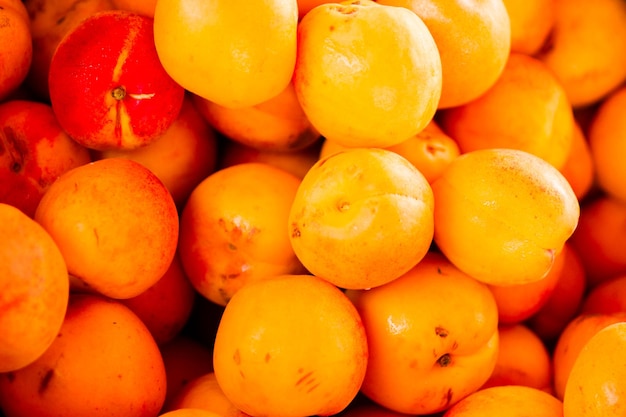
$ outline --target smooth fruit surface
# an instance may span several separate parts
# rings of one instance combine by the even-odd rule
[[[360,390],[367,364],[368,348],[365,332],[359,314],[343,292],[323,279],[308,275],[280,275],[250,283],[235,294],[226,307],[218,328],[214,346],[214,370],[217,381],[226,396],[237,408],[250,415],[266,415],[291,417],[335,414],[346,408]]]

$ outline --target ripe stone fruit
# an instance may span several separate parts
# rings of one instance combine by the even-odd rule
[[[227,304],[218,327],[214,345],[214,370],[216,379],[228,399],[240,410],[252,416],[297,417],[319,415],[333,415],[345,409],[358,393],[366,369],[368,350],[366,336],[360,317],[353,305],[341,290],[321,278],[309,275],[279,275],[252,282],[241,288]]]
[[[577,226],[580,210],[578,200],[568,182],[556,168],[544,160],[527,152],[513,149],[494,148],[466,152],[452,161],[444,172],[432,185],[435,201],[435,224],[434,241],[447,258],[462,270],[480,281],[493,285],[518,285],[542,280],[553,266],[556,257]]]
[[[0,55],[1,59],[0,72],[0,100],[5,100],[9,95],[17,90],[26,77],[32,62],[33,49],[32,46],[32,38],[28,13],[26,8],[22,2],[18,0],[2,0],[0,4]]]
[[[0,202],[14,205],[32,218],[40,200],[51,184],[63,173],[73,168],[89,163],[91,159],[88,149],[75,142],[60,126],[51,107],[44,103],[25,100],[10,100],[0,104]]]
[[[154,44],[152,18],[126,11],[116,10],[97,13],[84,20],[66,35],[59,44],[52,58],[48,79],[51,104],[61,126],[78,142],[89,148],[98,150],[115,149],[133,149],[150,143],[160,136],[174,122],[181,108],[184,97],[184,89],[169,76],[159,61]]]
[[[69,272],[73,277],[73,288],[93,291],[112,298],[133,298],[151,287],[165,274],[174,257],[178,239],[178,213],[171,195],[157,176],[138,162],[120,158],[111,158],[97,161],[66,172],[53,183],[41,200],[34,217],[52,236],[66,260]]]
[[[361,390],[369,399],[393,411],[413,415],[433,414],[442,411],[479,388],[487,381],[496,365],[498,353],[497,305],[487,286],[465,274],[437,252],[430,252],[413,269],[390,283],[368,290],[349,290],[345,293],[352,300],[360,315],[368,338],[369,356],[367,370]]]
[[[15,207],[0,202],[0,236],[3,242],[0,246],[0,340],[0,372],[8,372],[27,366],[38,358],[53,342],[62,324],[68,303],[69,283],[66,265],[61,253],[55,243],[42,227]]]
[[[289,213],[289,236],[295,254],[310,272],[325,279],[342,288],[361,289],[375,287],[391,281],[408,271],[424,257],[433,240],[433,195],[429,184],[423,175],[407,159],[392,151],[372,148],[356,148],[329,155],[311,167],[299,186]]]
[[[326,138],[347,147],[387,147],[403,142],[424,129],[434,115],[440,98],[442,86],[442,70],[440,56],[434,39],[424,22],[413,12],[405,8],[388,6],[366,0],[323,4],[314,8],[302,18],[298,30],[298,51],[293,81],[298,98],[305,113],[314,127]]]

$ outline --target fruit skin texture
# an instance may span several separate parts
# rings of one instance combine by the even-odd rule
[[[359,314],[343,292],[323,279],[309,275],[284,275],[270,277],[248,284],[236,293],[225,308],[216,334],[214,346],[214,374],[226,397],[240,410],[254,416],[269,415],[279,417],[292,417],[312,415],[332,415],[344,410],[359,392],[367,364],[368,350],[365,332]]]
[[[422,259],[431,245],[433,233],[433,208],[434,202],[431,188],[424,176],[406,159],[391,151],[372,148],[359,148],[333,154],[315,164],[304,177],[295,196],[288,218],[290,241],[296,255],[308,270],[342,288],[361,289],[382,285],[402,275]]]
[[[0,407],[7,417],[49,417],[58,416],[73,417],[98,416],[117,417],[153,417],[158,414],[165,398],[166,382],[165,370],[158,347],[140,319],[121,303],[97,295],[73,294],[70,298],[65,319],[52,345],[33,363],[16,371],[0,374]]]
[[[35,219],[50,233],[66,259],[69,273],[74,277],[73,288],[97,292],[113,298],[130,298],[138,295],[153,285],[165,274],[175,254],[178,238],[178,214],[171,196],[165,187],[152,172],[140,164],[131,160],[112,158],[90,163],[66,172],[52,184],[42,199],[35,214]]]
[[[378,4],[403,7],[412,11],[424,22],[435,41],[440,55],[443,79],[440,99],[437,105],[439,109],[455,107],[469,102],[480,96],[498,79],[509,55],[511,42],[511,28],[508,12],[501,0],[481,0],[477,1],[457,0],[377,0]]]
[[[566,179],[550,164],[538,157],[520,150],[495,148],[464,153],[449,164],[447,169],[432,185],[435,201],[435,222],[434,241],[445,255],[462,270],[475,278],[492,285],[515,285],[537,281],[543,278],[553,265],[555,257],[576,228],[580,211],[578,200]]]
[[[91,162],[91,157],[88,150],[74,141],[60,126],[51,107],[47,104],[26,100],[10,100],[0,104],[0,185],[0,201],[17,207],[29,216],[33,217],[37,206],[50,185],[62,174],[71,169]]]
[[[564,410],[564,417],[616,417],[626,415],[626,362],[624,358],[624,352],[626,348],[626,323],[621,322],[610,325],[600,330],[588,340],[578,355],[572,367],[566,386],[563,400]]]
[[[32,61],[33,50],[32,45],[32,35],[30,29],[30,23],[27,10],[23,3],[17,0],[5,0],[0,3],[0,19],[2,23],[0,26],[0,57],[2,57],[2,64],[0,67],[0,101],[4,101],[14,92],[18,89],[26,77],[30,68]]]
[[[479,388],[486,382],[494,369],[498,353],[497,307],[490,291],[486,286],[463,273],[437,252],[430,252],[413,269],[390,283],[368,290],[348,290],[346,294],[352,300],[360,315],[368,338],[369,354],[368,366],[361,392],[377,403],[391,410],[412,415],[431,414],[442,411]]]
[[[346,1],[341,3],[328,3],[315,8],[305,15],[298,27],[298,54],[293,77],[296,93],[304,111],[314,127],[326,138],[348,147],[368,146],[385,147],[397,144],[420,132],[434,116],[441,91],[441,63],[436,45],[428,29],[417,15],[406,9],[380,5],[370,1]]]
[[[304,271],[289,242],[287,220],[292,202],[300,181],[297,177],[281,169],[262,163],[245,163],[218,170],[201,182],[191,194],[181,214],[179,251],[184,269],[192,285],[202,296],[223,307],[238,290],[251,282],[271,275],[300,273]]]
[[[131,149],[146,145],[160,136],[175,120],[181,108],[185,92],[165,71],[155,50],[152,18],[120,10],[98,12],[84,20],[66,35],[57,47],[50,63],[49,78],[50,101],[61,126],[78,142],[91,149],[100,150],[124,148]]]
[[[9,372],[28,365],[37,359],[53,342],[63,321],[68,301],[69,291],[69,283],[66,264],[56,244],[40,225],[15,207],[0,202],[0,234],[4,243],[0,246],[0,335],[0,372]]]
[[[184,89],[225,107],[241,107],[252,106],[270,99],[285,89],[291,80],[296,57],[298,8],[296,0],[268,0],[252,2],[245,0],[159,0],[154,11],[154,39],[158,55],[166,70]]]

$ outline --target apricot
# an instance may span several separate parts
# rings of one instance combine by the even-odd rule
[[[556,4],[554,0],[502,0],[505,6],[509,17],[511,29],[511,52],[523,53],[529,55],[534,55],[543,47],[551,34],[556,18]]]
[[[463,0],[377,0],[378,4],[402,7],[413,11],[425,24],[434,39],[441,59],[442,79],[441,97],[437,105],[438,109],[455,107],[476,99],[495,83],[503,70],[511,49],[511,24],[508,12],[502,0],[467,1]]]
[[[37,207],[43,195],[57,178],[67,171],[92,161],[88,149],[74,141],[60,126],[50,105],[30,100],[15,99],[0,103],[0,175],[0,201],[17,207],[30,217],[34,216]]]
[[[288,214],[300,182],[296,176],[270,165],[259,163],[245,163],[218,170],[206,178],[194,189],[181,213],[179,251],[185,272],[195,289],[203,296],[215,303],[224,306],[235,293],[250,282],[272,275],[304,272],[302,266],[290,244],[288,233]]]
[[[178,214],[173,199],[165,187],[152,172],[137,162],[118,158],[112,158],[94,162],[72,169],[61,176],[51,185],[38,206],[34,217],[54,239],[66,260],[69,273],[75,278],[73,287],[96,292],[112,298],[130,298],[138,295],[154,285],[166,272],[174,257],[178,240]]]
[[[268,100],[283,91],[291,81],[296,58],[297,40],[298,8],[296,0],[272,0],[257,2],[242,0],[221,0],[209,2],[202,0],[158,0],[154,12],[154,41],[159,58],[165,69],[176,82],[192,93],[226,107],[241,107],[252,106]]]
[[[0,234],[4,243],[0,246],[0,335],[0,372],[14,371],[28,365],[38,359],[53,342],[62,324],[68,303],[69,283],[65,261],[58,247],[49,235],[40,225],[13,206],[0,203]]]
[[[555,0],[555,20],[552,31],[545,45],[536,55],[555,75],[566,92],[569,102],[575,107],[581,107],[597,103],[626,80],[626,4],[621,0],[605,0],[590,2],[583,0]]]
[[[364,378],[368,357],[368,344],[361,318],[353,305],[342,291],[324,279],[309,275],[282,275],[265,278],[248,284],[235,293],[225,308],[216,334],[214,346],[214,369],[216,380],[227,398],[240,410],[250,415],[266,415],[292,417],[335,414],[345,409],[358,393]]]
[[[557,253],[561,250],[576,228],[580,212],[579,203],[570,185],[558,170],[541,158],[521,150],[495,148],[467,152],[456,158],[432,185],[435,200],[434,221],[434,241],[439,249],[459,268],[480,281],[493,285],[516,285],[538,281],[544,278],[552,267]]]
[[[624,361],[623,353],[626,348],[626,322],[618,322],[604,327],[592,336],[582,348],[577,356],[566,384],[563,401],[564,417],[594,417],[619,416],[626,414],[626,404],[623,400],[626,396],[626,367]]]
[[[122,10],[110,10],[97,13],[84,19],[63,37],[53,54],[48,75],[50,102],[60,124],[72,138],[88,148],[97,150],[116,149],[132,149],[147,145],[159,137],[174,121],[180,112],[185,92],[183,88],[172,79],[163,67],[154,47],[153,18]]]
[[[618,313],[622,312],[626,313],[626,275],[617,275],[600,283],[591,289],[585,294],[580,307],[581,313],[606,314]]]
[[[405,158],[391,151],[373,148],[356,148],[331,155],[317,162],[307,173],[300,184],[290,209],[288,221],[290,243],[297,257],[310,272],[327,280],[340,287],[356,289],[371,288],[394,280],[409,270],[424,257],[432,242],[434,223],[433,208],[434,202],[431,188],[424,176]]]
[[[570,184],[579,201],[581,201],[593,192],[597,190],[596,175],[596,166],[587,137],[580,123],[575,121],[571,145],[569,153],[560,171]]]
[[[441,62],[435,41],[423,21],[414,13],[403,8],[380,5],[371,0],[321,4],[306,14],[298,26],[298,48],[293,80],[297,96],[306,115],[314,127],[326,138],[348,147],[386,147],[400,143],[421,131],[434,116],[441,93]]]
[[[547,66],[541,61],[525,54],[511,53],[499,78],[484,94],[468,103],[443,111],[438,119],[443,130],[457,142],[462,153],[480,149],[497,148],[519,149],[540,157],[559,169],[563,166],[570,152],[574,127],[574,115],[565,91]]]
[[[433,414],[445,410],[482,386],[494,370],[498,353],[497,309],[494,298],[487,287],[464,273],[437,252],[429,252],[422,261],[404,275],[391,282],[369,290],[347,290],[346,294],[353,302],[363,321],[369,348],[368,366],[361,392],[375,402],[393,411],[413,415]]]
[[[7,417],[38,416],[42,417],[63,415],[70,417],[86,416],[129,417],[147,417],[157,415],[165,399],[166,379],[163,362],[157,345],[142,321],[129,309],[119,302],[98,295],[74,294],[70,298],[65,318],[57,336],[44,354],[31,364],[18,370],[0,374],[0,406]]]

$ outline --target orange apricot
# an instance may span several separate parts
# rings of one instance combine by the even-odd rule
[[[0,101],[3,101],[19,88],[27,76],[31,66],[33,54],[32,39],[32,34],[30,30],[30,22],[26,7],[21,1],[11,0],[5,0],[0,3],[0,19],[3,23],[0,26],[0,55],[2,58],[2,65],[0,68]]]
[[[60,251],[53,240],[41,226],[18,209],[8,204],[0,203],[0,234],[4,243],[0,246],[0,335],[0,372],[13,371],[28,365],[38,359],[53,342],[62,324],[67,307],[69,292],[69,282],[65,261]]]
[[[244,107],[259,104],[275,96],[285,89],[291,80],[296,59],[297,39],[298,9],[296,0],[271,0],[259,2],[251,2],[243,0],[214,1],[208,3],[202,0],[158,0],[154,12],[154,40],[159,57],[166,71],[187,90],[206,99],[227,107]]]
[[[565,327],[579,312],[586,289],[586,275],[578,254],[573,248],[568,240],[559,256],[563,258],[563,266],[561,270],[555,287],[539,310],[525,322],[546,344],[552,345],[558,338]]]
[[[562,87],[547,66],[536,58],[520,53],[511,53],[499,78],[484,94],[468,103],[443,111],[438,119],[443,130],[458,143],[462,153],[480,149],[495,148],[507,148],[523,150],[540,157],[559,169],[563,166],[570,151],[574,126],[573,110]]]
[[[514,285],[488,285],[491,291],[498,307],[499,324],[509,324],[520,323],[533,315],[547,302],[549,298],[554,292],[565,265],[565,258],[564,249],[555,254],[553,265],[542,279],[526,283]]]
[[[439,127],[436,121],[432,120],[428,124],[422,131],[410,138],[396,145],[390,146],[384,149],[395,152],[404,157],[416,167],[424,176],[429,183],[432,183],[435,179],[439,177],[449,163],[461,153],[458,144]],[[350,149],[331,141],[324,139],[320,151],[319,158],[322,159],[331,154],[343,150]]]
[[[602,99],[626,80],[626,4],[621,0],[603,0],[591,2],[584,0],[555,0],[555,20],[552,31],[546,43],[536,56],[553,72],[565,90],[570,103],[576,108],[596,103]]]
[[[94,153],[97,159],[110,158],[124,158],[133,160],[140,163],[152,171],[164,184],[171,194],[178,208],[182,209],[191,192],[199,183],[216,169],[218,156],[218,139],[216,134],[193,105],[190,98],[186,98],[177,117],[169,127],[158,139],[143,147],[131,150],[114,149]]]
[[[497,386],[479,390],[453,406],[444,413],[442,417],[483,417],[487,416],[510,417],[523,417],[527,416],[540,417],[563,417],[563,403],[552,395],[540,389],[519,385],[508,385],[506,386]]]
[[[368,356],[368,343],[361,319],[354,306],[342,291],[324,279],[309,275],[280,275],[252,282],[241,288],[226,306],[217,331],[214,346],[214,370],[217,382],[228,399],[240,410],[251,415],[268,415],[288,417],[335,414],[345,409],[358,393],[364,378]]]
[[[214,372],[208,372],[189,381],[179,392],[173,399],[169,409],[173,410],[184,408],[192,408],[201,409],[213,412],[224,417],[245,417],[247,414],[238,409],[226,396],[218,383]]]
[[[626,347],[626,322],[619,322],[607,326],[595,333],[581,349],[572,367],[565,389],[563,401],[564,417],[596,417],[621,416],[626,414],[626,365],[623,354]]]
[[[590,150],[595,169],[595,178],[600,190],[626,202],[626,169],[620,156],[626,152],[626,147],[624,139],[626,135],[626,84],[618,90],[608,96],[600,105],[590,123],[588,137]]]
[[[400,143],[421,131],[435,114],[441,91],[441,62],[435,41],[423,21],[414,13],[404,8],[386,6],[367,0],[349,0],[339,3],[328,3],[317,6],[305,15],[298,26],[298,49],[293,81],[298,99],[306,115],[314,127],[326,138],[348,147],[385,147]]]
[[[501,0],[472,1],[458,0],[376,0],[379,4],[404,7],[412,11],[421,18],[434,38],[441,58],[442,76],[442,88],[438,108],[447,108],[459,106],[475,99],[481,95],[500,77],[511,49],[511,25],[507,9]]]
[[[388,150],[373,148],[354,148],[330,156],[317,162],[307,173],[299,186],[289,213],[289,236],[294,252],[308,271],[327,280],[340,287],[357,289],[370,288],[392,281],[409,270],[423,258],[432,243],[433,229],[433,196],[430,186],[422,174],[405,158]]]
[[[38,206],[34,218],[48,231],[59,247],[67,263],[69,273],[75,278],[74,287],[83,287],[112,298],[130,298],[138,295],[152,286],[163,276],[169,267],[175,254],[178,240],[178,214],[173,199],[163,184],[152,172],[137,162],[119,158],[112,158],[97,161],[78,167],[64,173],[51,185]]]
[[[605,280],[617,275],[626,274],[626,253],[623,249],[626,244],[626,234],[622,226],[626,223],[626,203],[605,193],[585,202],[582,206],[578,225],[570,240],[572,245],[579,255],[586,273],[589,289]]]
[[[594,314],[609,314],[622,312],[626,313],[626,275],[617,275],[598,284],[585,294],[581,304],[581,313]]]
[[[622,322],[626,322],[626,313],[617,313],[613,314],[581,314],[572,319],[564,329],[558,339],[552,354],[553,362],[554,384],[554,393],[557,398],[563,400],[567,383],[573,366],[580,352],[594,334],[603,328],[615,323]],[[592,377],[594,373],[589,373],[588,377]]]
[[[541,280],[550,270],[557,254],[575,230],[578,220],[580,208],[576,197],[568,182],[557,169],[542,159],[524,151],[511,149],[485,149],[462,154],[449,164],[446,170],[432,185],[435,202],[434,218],[435,222],[434,241],[441,251],[459,268],[475,278],[492,285],[517,285]]]
[[[446,409],[482,386],[494,370],[498,352],[497,306],[488,288],[458,269],[439,253],[430,251],[415,267],[394,281],[369,290],[347,290],[346,294],[353,302],[362,318],[368,342],[369,356],[367,369],[361,390],[363,394],[378,404],[393,411],[414,415],[432,414]]]
[[[257,163],[245,163],[218,170],[201,182],[191,194],[181,214],[179,250],[184,269],[191,283],[200,294],[217,304],[226,305],[235,292],[252,281],[272,275],[303,272],[302,266],[290,244],[288,233],[288,215],[300,181],[297,177],[283,170],[267,164]]]
[[[163,362],[157,345],[142,321],[129,309],[121,303],[99,295],[73,294],[70,298],[65,318],[57,336],[44,354],[31,364],[16,371],[0,374],[0,407],[7,417],[38,416],[42,417],[63,415],[69,417],[99,416],[116,417],[147,417],[157,415],[164,401],[166,388],[166,377]]]
[[[176,254],[164,275],[152,286],[136,296],[120,300],[141,319],[150,331],[157,344],[161,345],[172,340],[182,331],[192,312],[196,296],[196,292],[183,270],[180,257]]]
[[[533,55],[538,52],[548,39],[553,28],[556,17],[556,11],[555,0],[502,0],[505,6],[509,16],[511,28],[511,52],[523,53],[529,55]]]
[[[163,410],[171,410],[175,408],[171,405],[180,393],[194,380],[205,374],[213,372],[213,355],[212,346],[209,346],[186,334],[179,334],[171,340],[159,346],[165,368],[167,389],[164,403]]]
[[[231,108],[220,105],[197,95],[192,95],[195,106],[203,117],[220,133],[230,139],[260,150],[277,151],[291,151],[303,149],[319,139],[320,135],[311,124],[302,109],[295,93],[294,85],[291,81],[284,90],[275,96],[261,103],[247,107]]]
[[[497,361],[494,369],[487,382],[480,388],[484,389],[493,386],[512,385],[520,385],[548,391],[552,388],[552,366],[550,353],[539,336],[527,326],[521,323],[514,324],[500,324],[498,330],[499,345]]]

